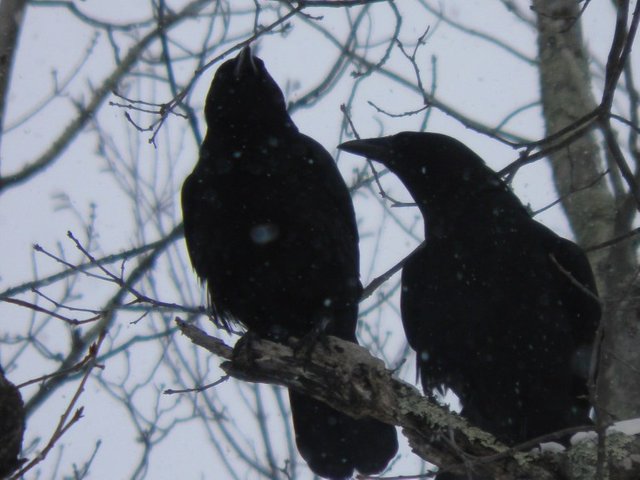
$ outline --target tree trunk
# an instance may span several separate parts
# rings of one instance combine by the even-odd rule
[[[640,416],[640,343],[637,312],[640,308],[636,278],[638,264],[633,241],[624,241],[607,248],[592,251],[589,255],[595,273],[603,308],[602,326],[603,332],[597,390],[597,400],[600,407],[614,419],[622,419]],[[594,110],[598,105],[592,92],[586,52],[582,38],[579,3],[575,0],[534,0],[533,4],[537,15],[541,95],[547,135],[552,135]],[[605,169],[601,151],[596,141],[595,133],[591,132],[549,155],[557,191],[563,199],[562,204],[578,243],[584,247],[598,244],[628,231],[635,214],[624,208],[627,195],[623,189],[609,188],[606,176],[599,177]],[[612,169],[608,177],[613,184],[619,177],[618,171]]]
[[[0,3],[0,146],[1,144],[8,93],[11,71],[18,41],[18,36],[24,15],[24,11],[26,6],[26,0],[3,0]]]

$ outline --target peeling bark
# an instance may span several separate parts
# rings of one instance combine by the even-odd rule
[[[370,355],[366,348],[332,337],[327,337],[326,342],[319,342],[308,355],[306,351],[297,352],[289,346],[258,339],[243,339],[234,350],[218,339],[211,337],[193,325],[177,320],[179,328],[193,342],[225,360],[220,367],[230,376],[245,381],[279,385],[291,388],[325,402],[339,410],[355,417],[369,416],[401,427],[414,452],[424,460],[440,466],[453,473],[465,474],[470,472],[481,477],[499,480],[531,479],[542,480],[559,480],[591,478],[583,472],[594,472],[596,442],[580,443],[580,452],[572,454],[577,447],[570,449],[568,453],[539,453],[529,452],[538,442],[527,443],[519,450],[509,448],[499,443],[489,434],[470,425],[466,420],[422,395],[416,388],[395,377],[393,372],[386,369],[382,361]],[[640,448],[640,438],[625,436],[626,442],[617,442],[610,451],[627,454],[611,455],[610,478],[625,480],[640,476],[640,461],[635,462],[633,454]],[[554,439],[553,434],[546,441]]]

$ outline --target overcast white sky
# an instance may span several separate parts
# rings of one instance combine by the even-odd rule
[[[82,259],[65,234],[70,229],[82,237],[82,227],[95,203],[97,240],[95,254],[114,253],[159,238],[158,232],[148,231],[145,238],[135,232],[136,216],[130,202],[113,179],[97,149],[96,135],[88,127],[52,167],[25,185],[5,191],[0,199],[0,291],[61,269],[59,265],[33,252],[34,242],[56,253],[63,251],[73,263]],[[84,101],[113,68],[115,59],[106,34],[97,35],[61,8],[28,7],[12,77],[0,159],[0,173],[11,174],[46,150],[76,112],[73,101]],[[533,67],[485,41],[461,33],[425,13],[417,0],[396,1],[404,17],[399,39],[412,43],[430,26],[430,37],[417,56],[426,84],[431,85],[431,56],[437,56],[437,97],[468,116],[493,127],[513,110],[538,99],[537,73]],[[72,472],[71,464],[84,462],[99,438],[103,443],[93,464],[89,478],[129,479],[140,451],[125,411],[95,382],[90,382],[81,404],[85,406],[85,418],[64,437],[58,449],[38,468],[42,478],[57,478]],[[174,222],[180,222],[178,187],[197,159],[197,147],[183,120],[173,116],[160,134],[157,150],[147,143],[148,133],[139,134],[125,120],[121,109],[104,105],[99,115],[100,124],[107,129],[122,152],[139,158],[139,169],[158,186],[170,185],[173,189]],[[292,102],[308,91],[328,69],[336,56],[336,47],[297,17],[287,35],[268,36],[259,42],[259,54]],[[352,103],[352,117],[363,138],[418,128],[423,117],[391,119],[373,110],[368,101],[397,114],[421,107],[420,97],[380,74],[363,81]],[[153,453],[147,478],[218,478],[219,461],[200,425],[187,423],[176,429]],[[365,284],[412,250],[417,243],[381,213],[378,201],[370,195],[356,195],[355,202],[362,235],[362,277]],[[533,59],[537,50],[532,30],[518,21],[496,0],[448,0],[439,6],[455,21],[499,38]],[[355,80],[347,74],[330,94],[310,108],[297,110],[293,117],[301,130],[318,140],[335,155],[342,118],[339,105],[347,102]],[[517,159],[517,153],[433,110],[427,129],[454,135],[475,150],[496,170]],[[615,21],[610,1],[591,2],[582,20],[587,44],[601,62],[605,62]],[[556,199],[545,164],[539,163],[521,170],[514,184],[517,195],[536,210]],[[73,2],[92,17],[124,23],[148,17],[148,2],[123,0]],[[128,374],[131,385],[147,376],[158,353],[146,344],[144,351],[130,349],[131,363],[118,356],[107,363],[104,375],[113,382]],[[39,437],[48,438],[75,385],[68,386],[47,402],[28,424],[25,446]],[[3,333],[25,333],[32,312],[0,302],[0,328]],[[54,364],[34,355],[21,357],[9,376],[16,384],[50,371]],[[510,121],[507,130],[533,140],[543,136],[543,124],[536,107]],[[47,104],[42,112],[25,123],[17,123],[52,93],[55,78],[61,83],[81,61],[90,47],[91,55],[61,97]],[[394,360],[404,346],[401,326],[392,306],[387,306],[382,329],[392,337],[384,356]],[[393,27],[391,9],[382,3],[372,10],[371,41],[387,38]],[[346,22],[342,9],[315,9],[308,12],[325,18],[319,22],[339,38],[344,38]],[[106,299],[110,288],[94,281],[79,289],[83,296],[74,300],[76,306],[97,307]],[[65,327],[60,325],[45,332],[42,341],[52,352],[64,354],[69,346]],[[205,129],[201,109],[215,66],[200,78],[189,101],[198,111],[201,133]],[[136,402],[155,402],[155,390],[173,386],[171,373],[158,374]],[[163,86],[151,91],[148,80],[141,91],[134,83],[128,94],[149,100],[164,101],[170,99]],[[185,44],[200,42],[205,22],[190,22],[177,31]],[[538,218],[560,233],[571,235],[557,206]],[[395,48],[386,66],[410,79],[413,75],[410,63]],[[416,474],[418,462],[405,448],[393,474]],[[242,410],[238,387],[225,385],[229,415]],[[122,336],[149,334],[143,322],[133,325],[125,321],[117,322]],[[347,182],[361,160],[344,154],[338,163]],[[176,65],[176,75],[182,85],[189,80],[194,64],[186,62]],[[252,25],[252,15],[232,19],[229,29],[240,32]],[[180,292],[170,287],[160,291],[162,301],[178,301]],[[391,179],[384,183],[396,196],[410,200],[401,187]],[[397,212],[406,224],[412,224],[416,210]],[[131,43],[119,33],[115,36],[123,54]],[[209,382],[218,378],[217,359],[212,359]],[[4,365],[16,352],[0,351],[0,360]],[[21,392],[27,400],[36,388],[30,386]],[[370,58],[378,60],[381,50],[374,48]],[[412,381],[411,365],[402,372]],[[183,1],[168,2],[177,10]],[[162,398],[168,407],[177,399]],[[526,8],[528,1],[520,0],[514,3]],[[182,415],[190,408],[185,400]],[[149,174],[157,169],[158,179]]]

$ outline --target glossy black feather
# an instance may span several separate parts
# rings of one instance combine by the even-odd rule
[[[207,285],[216,322],[225,328],[235,321],[255,334],[277,341],[284,341],[290,336],[303,337],[322,324],[327,324],[325,332],[355,343],[358,301],[360,295],[358,237],[354,212],[348,190],[331,156],[319,143],[300,133],[287,113],[282,93],[261,62],[246,47],[238,56],[220,66],[211,85],[204,109],[208,130],[200,151],[200,160],[183,185],[182,201],[186,241],[192,263],[198,275]],[[398,449],[395,428],[371,419],[356,420],[312,399],[291,391],[290,397],[297,444],[300,452],[316,474],[332,478],[347,478],[356,469],[363,473],[374,473],[383,470]]]
[[[347,142],[338,148],[380,161],[399,177],[415,200],[424,216],[426,245],[410,257],[403,268],[401,307],[403,325],[409,342],[416,353],[424,391],[449,387],[460,397],[465,417],[510,445],[568,427],[590,423],[586,381],[592,345],[600,316],[600,310],[592,271],[585,255],[579,247],[532,219],[518,199],[493,171],[473,152],[455,139],[439,134],[407,132],[384,138]]]

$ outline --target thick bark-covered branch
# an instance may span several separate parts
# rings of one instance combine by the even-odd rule
[[[0,146],[4,130],[4,118],[6,110],[7,100],[12,67],[18,43],[18,39],[26,6],[26,0],[3,0],[0,4]]]
[[[292,347],[258,339],[243,339],[235,350],[191,324],[177,319],[178,327],[194,343],[223,358],[222,368],[230,376],[245,381],[280,385],[303,392],[355,417],[370,416],[402,428],[415,453],[425,460],[455,472],[464,473],[468,469],[491,478],[506,480],[518,478],[545,479],[589,478],[575,472],[589,472],[589,465],[595,464],[595,451],[581,445],[567,454],[547,453],[543,455],[519,452],[500,444],[490,435],[470,425],[462,418],[424,396],[414,387],[399,379],[363,347],[332,337],[318,343],[309,354],[303,349],[297,353]],[[622,460],[613,459],[612,467],[618,479],[638,478],[626,474],[635,471],[635,475],[640,474],[640,463],[634,463],[631,455],[626,457],[627,466]],[[625,436],[628,440],[625,452],[639,451],[640,441]]]

